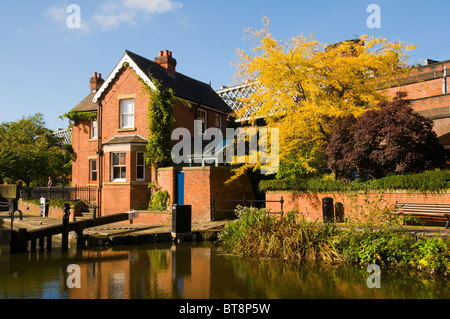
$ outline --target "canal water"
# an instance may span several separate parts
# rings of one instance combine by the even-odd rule
[[[303,264],[297,265],[278,260],[266,259],[249,259],[225,254],[218,246],[211,243],[161,243],[134,247],[120,246],[109,248],[82,249],[70,248],[68,252],[62,252],[56,248],[52,253],[42,252],[11,255],[3,252],[0,256],[0,299],[16,298],[73,299],[239,299],[299,299],[322,298],[366,299],[383,298],[393,299],[402,298],[419,298],[423,299],[450,298],[450,289],[449,280],[441,277],[433,277],[425,273],[394,269],[381,269],[380,288],[369,288],[367,282],[370,275],[365,269],[353,266],[337,265]],[[80,283],[80,288],[69,287],[69,283]],[[68,265],[78,265],[78,270],[74,271]]]

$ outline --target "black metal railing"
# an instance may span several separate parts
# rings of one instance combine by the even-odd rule
[[[284,200],[282,196],[280,200],[262,200],[246,199],[244,195],[243,200],[233,200],[221,199],[217,199],[213,196],[211,199],[211,221],[216,221],[216,212],[223,212],[228,213],[235,212],[236,207],[241,204],[241,206],[247,207],[249,206],[253,207],[257,204],[265,203],[270,202],[275,202],[280,203],[280,212],[270,212],[274,214],[279,214],[283,217],[283,212]],[[233,203],[232,205],[234,209],[217,209],[216,205],[218,202],[229,203]]]
[[[22,188],[20,192],[20,197],[24,199],[35,199],[46,198],[47,200],[56,199],[62,199],[70,201],[82,200],[90,204],[95,204],[97,196],[97,187],[71,187],[57,186],[55,187],[42,187]]]

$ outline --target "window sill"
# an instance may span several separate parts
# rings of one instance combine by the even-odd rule
[[[129,182],[124,181],[120,182],[120,181],[115,182],[114,181],[110,182],[105,182],[104,185],[113,186],[125,186],[123,185],[129,186],[133,185],[142,186],[148,186],[148,182],[140,181],[127,181]]]
[[[96,142],[99,140],[96,138],[91,138],[87,140],[89,141],[87,142]]]
[[[129,132],[136,131],[136,128],[134,127],[132,128],[121,128],[116,131],[118,132]]]

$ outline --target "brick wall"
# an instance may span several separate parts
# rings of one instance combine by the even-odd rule
[[[448,70],[450,76],[450,61],[435,63],[417,68],[411,73],[409,77],[403,80],[401,85],[386,90],[387,94],[392,97],[399,91],[403,91],[408,93],[407,97],[412,103],[412,108],[417,112],[433,120],[435,124],[434,129],[437,135],[440,136],[450,132],[450,94],[443,94],[443,82],[444,66],[447,66]],[[450,77],[447,80],[447,89],[450,93]]]
[[[434,203],[450,203],[450,192],[438,194],[430,193],[415,193],[403,191],[398,191],[389,193],[379,194],[375,193],[371,194],[361,194],[350,196],[339,193],[305,193],[283,192],[272,192],[266,193],[266,200],[280,200],[282,196],[284,200],[284,212],[295,210],[307,216],[310,220],[323,219],[322,206],[322,199],[326,197],[330,197],[334,199],[334,204],[339,203],[343,209],[344,216],[349,216],[355,207],[366,207],[366,205],[380,205],[380,207],[393,206],[397,202]],[[266,207],[272,211],[279,211],[279,203],[267,203]]]
[[[91,121],[77,121],[73,128],[72,139],[72,145],[74,152],[72,159],[72,185],[84,187],[90,185],[97,186],[97,182],[89,181],[90,176],[89,165],[89,159],[97,159],[98,139],[90,139]]]
[[[211,220],[211,199],[213,195],[218,199],[242,200],[244,196],[248,199],[255,199],[250,179],[246,175],[241,177],[233,183],[228,184],[224,183],[232,176],[231,168],[206,166],[208,167],[187,167],[182,169],[185,175],[184,202],[185,205],[192,205],[192,222],[203,222]],[[163,168],[158,171],[158,183],[160,188],[169,192],[172,204],[174,202],[175,192],[175,168]],[[215,206],[219,210],[230,210],[235,208],[236,203],[219,203]],[[235,217],[234,213],[216,212],[216,219],[231,219]]]

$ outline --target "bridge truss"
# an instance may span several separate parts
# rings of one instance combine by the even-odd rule
[[[240,99],[249,97],[259,88],[259,84],[255,82],[247,83],[239,85],[227,87],[223,87],[215,92],[232,108],[235,113],[239,112],[245,105]],[[245,121],[249,120],[252,114],[255,110],[255,107],[251,107],[236,121]]]

